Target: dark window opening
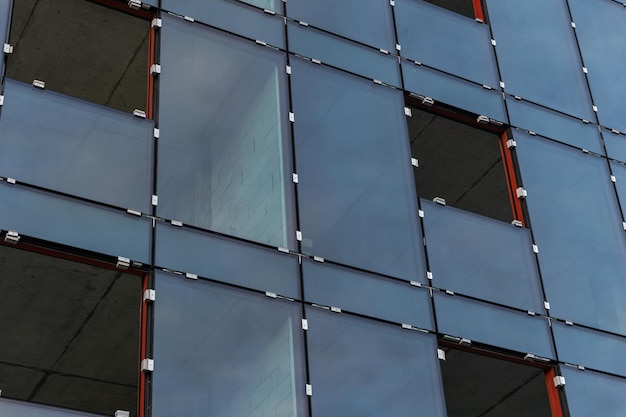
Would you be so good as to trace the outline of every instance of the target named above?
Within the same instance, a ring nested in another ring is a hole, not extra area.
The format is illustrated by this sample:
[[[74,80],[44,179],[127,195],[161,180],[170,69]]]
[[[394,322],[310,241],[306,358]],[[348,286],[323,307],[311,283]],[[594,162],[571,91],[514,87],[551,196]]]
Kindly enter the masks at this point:
[[[511,175],[505,167],[501,146],[501,135],[415,108],[411,108],[412,116],[407,118],[412,157],[418,160],[419,166],[414,169],[417,195],[421,198],[433,200],[437,197],[445,199],[445,204],[503,221],[510,222],[516,219],[507,177]]]
[[[0,250],[0,335],[0,379],[3,397],[113,416],[116,410],[127,410],[136,416],[139,374],[140,312],[143,277],[1,245]]]
[[[136,109],[146,111],[147,104],[150,21],[84,0],[38,0],[38,1],[14,1],[9,41],[15,51],[9,56],[6,75],[11,78],[28,83],[38,80],[45,82],[45,88],[131,113]]]
[[[448,417],[553,417],[548,394],[549,387],[546,381],[546,373],[544,369],[455,349],[444,348],[446,358],[440,362]]]
[[[482,21],[484,20],[482,11],[481,2],[478,0],[424,0],[430,3],[434,4],[440,7],[453,11],[457,13],[473,19],[478,19]]]

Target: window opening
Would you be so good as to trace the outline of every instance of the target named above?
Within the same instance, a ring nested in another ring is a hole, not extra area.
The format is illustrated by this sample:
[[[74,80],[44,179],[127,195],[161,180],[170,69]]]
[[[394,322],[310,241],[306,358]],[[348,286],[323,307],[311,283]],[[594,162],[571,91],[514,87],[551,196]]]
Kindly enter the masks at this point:
[[[0,280],[0,376],[3,397],[112,416],[116,410],[127,410],[136,415],[138,401],[140,336],[143,277],[116,270],[48,255],[0,245],[0,267],[3,271]]]
[[[549,376],[553,375],[552,368],[548,369],[532,366],[518,359],[506,360],[462,350],[444,347],[445,359],[440,361],[447,413],[447,417],[561,417],[560,403],[555,404],[556,409],[551,408],[550,392],[558,393]]]
[[[481,0],[424,0],[430,3],[434,4],[440,7],[453,11],[457,13],[480,21],[484,21],[484,16],[482,8]]]
[[[8,58],[6,76],[29,84],[36,80],[45,81],[45,88],[131,113],[136,109],[146,111],[148,99],[149,69],[149,46],[151,39],[151,30],[149,20],[85,0],[38,0],[37,2],[21,1],[14,2],[9,41],[15,50]]]
[[[445,199],[446,204],[492,218],[508,222],[522,219],[518,200],[512,191],[516,185],[514,173],[510,167],[512,162],[506,146],[506,136],[504,132],[497,133],[479,128],[477,122],[474,126],[415,108],[411,108],[412,116],[407,119],[412,157],[418,160],[418,166],[414,170],[417,195],[421,198],[433,200],[437,197]]]

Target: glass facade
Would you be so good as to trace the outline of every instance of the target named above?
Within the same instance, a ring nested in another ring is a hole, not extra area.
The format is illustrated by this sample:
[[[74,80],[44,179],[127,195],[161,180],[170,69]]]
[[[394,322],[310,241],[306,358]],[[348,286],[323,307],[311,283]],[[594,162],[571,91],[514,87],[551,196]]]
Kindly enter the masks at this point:
[[[533,415],[560,417],[616,416],[625,412],[626,352],[626,114],[624,109],[626,57],[626,8],[614,0],[469,0],[444,8],[439,1],[413,0],[233,0],[69,1],[61,7],[52,0],[29,2],[0,0],[0,32],[5,44],[0,69],[0,244],[104,269],[113,281],[127,274],[144,277],[129,299],[137,299],[127,349],[140,354],[115,389],[136,391],[137,402],[102,396],[97,387],[78,394],[79,378],[59,359],[47,369],[13,359],[22,349],[12,323],[21,316],[20,330],[40,300],[72,305],[81,297],[41,290],[31,304],[29,274],[58,280],[59,268],[37,269],[32,261],[0,259],[0,267],[14,271],[11,281],[0,273],[0,288],[10,288],[21,297],[7,297],[0,311],[0,414],[10,417],[92,416],[118,409],[116,417],[205,416],[235,417],[420,416],[436,417],[523,416],[524,398],[548,398]],[[53,35],[41,19],[59,13],[73,17],[65,30],[81,41],[72,53],[73,71],[59,69],[63,48],[38,54],[35,47]],[[472,388],[496,377],[504,367],[517,394],[507,402],[472,394]],[[116,355],[76,324],[84,355]],[[135,48],[113,22],[117,15],[139,22]],[[74,275],[89,278],[83,289],[96,301],[106,284],[79,267]],[[58,382],[46,401],[31,380],[36,377]],[[88,37],[92,20],[112,41],[110,45]],[[45,323],[71,322],[71,314],[44,314]],[[89,379],[108,379],[112,369],[91,367]],[[30,82],[39,69],[61,84]],[[489,151],[474,142],[483,133],[494,139]],[[485,362],[465,355],[500,359],[477,372],[473,367]],[[431,193],[436,183],[445,182],[449,197]],[[114,57],[111,68],[93,59],[95,55]],[[489,193],[498,183],[498,210]],[[479,210],[458,202],[470,197]],[[75,10],[85,3],[107,6]],[[81,395],[99,406],[84,407]]]

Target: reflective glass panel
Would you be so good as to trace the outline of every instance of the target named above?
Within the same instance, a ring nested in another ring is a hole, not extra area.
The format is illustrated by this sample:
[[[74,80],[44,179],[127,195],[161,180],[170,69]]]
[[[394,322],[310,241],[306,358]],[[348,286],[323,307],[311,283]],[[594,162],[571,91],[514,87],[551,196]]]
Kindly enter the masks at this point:
[[[516,132],[517,150],[522,182],[528,193],[526,200],[536,243],[539,249],[538,255],[544,286],[553,316],[619,333],[626,333],[626,283],[623,278],[626,267],[626,246],[621,218],[606,161],[599,157],[540,138]]]
[[[148,212],[150,205],[153,122],[135,117],[125,113],[49,91],[42,91],[27,84],[7,79],[4,92],[5,98],[0,121],[0,175],[12,177],[24,182],[122,207]]]
[[[530,100],[581,118],[590,119],[593,113],[586,83],[572,29],[566,3],[562,1],[528,0],[521,2],[516,0],[486,0],[494,37],[497,43],[496,50],[502,79],[506,85],[506,91]]]
[[[0,398],[0,414],[4,417],[98,417],[99,415],[71,410],[39,405],[34,403],[28,402],[17,401],[4,398]]]
[[[619,199],[620,200],[623,217],[626,218],[626,165],[615,161],[610,160],[611,169],[613,173],[616,178],[616,183],[615,183]]]
[[[590,371],[583,371],[562,366],[561,371],[566,380],[565,392],[566,391],[568,407],[571,417],[595,417],[618,416],[626,415],[626,401],[624,401],[624,392],[626,392],[626,380],[621,378],[601,374]]]
[[[558,321],[553,321],[553,329],[556,345],[560,360],[566,362],[612,373],[626,376],[626,364],[623,359],[626,355],[626,338],[613,335],[576,326],[570,326]]]
[[[347,70],[395,86],[400,86],[399,68],[397,58],[383,54],[378,51],[325,33],[309,27],[304,27],[296,23],[288,22],[289,44],[290,51],[311,58],[319,60],[327,64]]]
[[[13,230],[25,235],[114,256],[123,256],[136,261],[149,262],[151,222],[148,218],[140,218],[106,208],[52,195],[48,193],[34,191],[15,185],[0,184],[0,230]]]
[[[313,415],[330,417],[361,416],[373,416],[400,417],[418,415],[438,417],[445,416],[445,411],[439,367],[437,362],[436,341],[434,336],[353,317],[340,315],[311,307],[306,311],[309,327],[307,334],[310,376],[314,392],[311,399]]]
[[[298,261],[297,257],[280,253],[276,250],[272,250],[189,229],[158,223],[156,229],[156,264],[162,267],[188,273],[192,273],[212,279],[231,283],[263,291],[270,291],[282,295],[294,298],[299,298],[298,272]]]
[[[159,215],[204,228],[276,246],[288,247],[294,236],[291,214],[292,189],[285,81],[285,56],[280,53],[177,18],[164,16],[161,50],[162,73],[160,77],[160,124],[158,185],[159,193]]]
[[[153,380],[152,416],[157,417],[186,416],[190,417],[265,416],[271,410],[271,416],[282,417],[305,416],[302,334],[300,306],[296,303],[280,300],[212,284],[159,273],[155,279],[159,303],[155,304],[154,335],[154,350],[155,370]]]
[[[403,61],[401,66],[404,77],[405,88],[411,92],[433,98],[437,101],[469,111],[473,113],[485,115],[493,119],[503,122],[507,120],[504,108],[504,101],[501,94],[494,90],[488,90],[479,85],[471,83],[413,63],[408,61]]]
[[[621,131],[626,133],[626,114],[624,110],[624,98],[626,94],[626,83],[622,80],[626,70],[626,50],[623,45],[626,37],[626,14],[622,2],[575,0],[568,0],[573,19],[576,24],[576,32],[581,51],[585,64],[588,69],[588,77],[594,102],[598,108],[598,117],[601,124]]]
[[[536,312],[543,312],[543,304],[535,260],[532,251],[532,243],[529,230],[518,227],[451,207],[445,207],[422,199],[422,208],[425,213],[424,224],[430,269],[433,274],[433,285],[476,297]]]
[[[626,135],[622,134],[617,134],[613,132],[606,129],[601,129],[602,135],[606,148],[608,157],[616,159],[626,163]]]
[[[318,0],[314,1],[306,0],[290,0],[286,6],[288,16],[326,30],[378,48],[382,48],[390,51],[395,50],[395,40],[392,16],[392,10],[388,0]]]
[[[162,0],[162,8],[180,15],[188,16],[204,23],[253,39],[263,41],[278,47],[284,47],[284,24],[281,18],[265,13],[261,10],[249,7],[232,0]],[[249,0],[245,2],[257,5],[261,5],[269,1],[274,3],[279,0]],[[164,19],[170,19],[167,15],[163,15]],[[180,73],[181,68],[177,68],[177,73]]]
[[[418,280],[423,274],[421,250],[417,240],[419,236],[403,101],[401,92],[321,66],[298,60],[293,60],[292,93],[295,116],[294,128],[299,182],[298,186],[300,221],[303,236],[302,247],[304,252],[336,261],[411,280]]]
[[[0,43],[4,44],[6,42],[8,35],[8,27],[10,22],[9,20],[11,9],[11,0],[0,0]],[[3,73],[4,59],[0,59],[0,76],[4,75]]]
[[[305,300],[310,302],[327,306],[338,307],[345,310],[391,321],[409,324],[424,329],[433,329],[432,318],[428,291],[414,287],[408,283],[385,279],[374,275],[326,263],[322,263],[304,259],[303,264],[303,270],[305,293]]]
[[[592,124],[585,124],[579,119],[572,118],[551,110],[543,108],[525,101],[507,98],[507,106],[511,125],[523,129],[535,132],[536,133],[580,148],[589,150],[600,154],[604,153],[598,131],[596,126]]]
[[[525,353],[531,353],[542,357],[555,358],[551,344],[549,327],[546,319],[521,312],[489,304],[468,299],[457,295],[453,296],[436,292],[434,293],[435,311],[439,332],[448,335],[465,338],[475,341]]]
[[[498,87],[499,83],[492,46],[490,40],[489,27],[452,11],[418,0],[396,0],[395,10],[398,38],[402,48],[400,53],[408,58],[467,79],[494,87]]]

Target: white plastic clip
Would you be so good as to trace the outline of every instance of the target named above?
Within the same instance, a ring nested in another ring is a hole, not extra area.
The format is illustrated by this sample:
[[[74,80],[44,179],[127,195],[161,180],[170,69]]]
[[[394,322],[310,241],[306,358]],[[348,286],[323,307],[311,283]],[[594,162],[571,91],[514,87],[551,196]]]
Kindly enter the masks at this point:
[[[317,262],[324,263],[325,261],[326,260],[322,257],[318,256],[315,256],[314,255],[313,260]]]
[[[418,210],[418,215],[420,218],[424,218],[425,214],[423,210],[419,209],[421,210]]]
[[[135,109],[133,112],[133,114],[135,117],[144,118],[144,120],[147,116],[145,111],[139,109]]]
[[[185,276],[187,279],[196,280],[198,279],[198,275],[193,273],[185,273]]]
[[[131,9],[138,10],[142,7],[142,5],[141,1],[135,0],[129,0],[128,3],[128,5]]]
[[[547,310],[551,309],[550,308],[550,303],[548,301],[544,301],[544,308]]]
[[[115,415],[114,417],[130,417],[130,411],[122,410],[116,410]]]
[[[265,294],[267,297],[272,298],[277,298],[277,294],[273,292],[267,291],[266,290]]]
[[[613,175],[611,175],[610,178],[611,182],[616,183],[616,177]]]
[[[594,112],[598,112],[598,110],[597,106],[593,105],[592,108]]]
[[[194,23],[195,21],[196,20],[192,17],[188,16],[183,16],[183,18],[186,22],[187,21],[191,23]]]
[[[410,285],[416,287],[422,287],[422,284],[420,282],[414,281],[410,281]]]
[[[484,124],[489,123],[489,117],[488,117],[484,115],[479,115],[476,120],[478,124]]]
[[[7,243],[13,244],[17,244],[21,238],[18,232],[10,230],[6,232],[4,240]]]
[[[143,300],[144,302],[149,301],[154,302],[156,298],[156,291],[153,289],[146,289],[143,294]]]
[[[437,349],[437,356],[439,360],[441,360],[445,361],[446,359],[446,354],[444,350],[442,349]]]
[[[160,129],[158,128],[154,128],[153,131],[153,137],[156,139],[160,138]]]
[[[502,81],[500,81],[499,84],[502,89],[505,89],[505,83]]]
[[[412,117],[412,110],[408,107],[404,107],[404,112],[405,116]]]
[[[3,51],[5,54],[9,54],[13,53],[13,46],[7,43],[4,43],[3,50]]]
[[[148,358],[141,360],[141,371],[144,372],[153,372],[154,370],[154,360],[149,358]]]
[[[157,206],[158,204],[158,196],[156,195],[152,195],[151,199],[151,203],[153,206]]]
[[[183,222],[181,221],[176,220],[172,220],[171,219],[170,224],[177,227],[183,227]]]
[[[583,73],[588,74],[588,69],[586,67],[582,67],[582,69]]]
[[[433,278],[433,273],[431,271],[427,271],[427,279],[432,280]]]
[[[428,106],[432,106],[434,103],[434,99],[430,97],[424,97],[422,100],[422,104]]]
[[[335,307],[331,306],[330,309],[331,312],[337,313],[341,313],[342,311],[342,309],[338,307]]]
[[[278,247],[278,250],[279,252],[288,253],[290,252],[288,248],[282,247]]]
[[[302,232],[300,231],[296,231],[296,237],[297,241],[302,241]]]
[[[128,269],[130,266],[131,261],[129,260],[131,259],[119,256],[118,256],[116,264],[116,267],[120,269]]]
[[[522,187],[518,187],[516,190],[516,192],[517,198],[522,199],[527,197],[527,191]]]
[[[433,200],[432,201],[437,204],[444,206],[446,205],[446,200],[444,198],[440,197],[436,196],[438,197],[433,198]]]
[[[416,158],[411,158],[411,164],[412,166],[417,168],[418,166],[419,168],[419,160]]]
[[[154,28],[161,28],[162,26],[162,19],[160,18],[153,18],[151,22],[151,27]]]
[[[299,180],[298,174],[296,173],[292,173],[292,179],[293,183],[296,183],[297,184]]]
[[[127,209],[127,213],[131,215],[138,216],[140,217],[141,216],[141,212],[137,210],[131,209]]]
[[[508,139],[510,140],[507,140],[506,145],[508,149],[512,149],[512,148],[516,147],[516,141],[512,139]]]
[[[575,29],[576,27],[576,26],[575,22],[571,22],[571,27]]]
[[[312,386],[311,384],[306,384],[305,387],[305,391],[307,396],[312,396],[313,393]]]
[[[513,220],[511,223],[513,226],[521,228],[522,226],[523,228],[523,223],[519,220]]]
[[[0,105],[1,107],[4,103],[4,96],[2,95],[0,95]]]
[[[41,89],[45,89],[45,82],[41,80],[35,80],[37,79],[33,80],[32,85],[37,88]]]
[[[561,388],[565,386],[565,377],[563,376],[555,376],[553,379],[554,387],[559,388]]]
[[[302,319],[301,323],[302,329],[303,330],[308,330],[308,323],[307,319]]]
[[[291,75],[292,73],[292,71],[291,66],[287,65],[285,69],[286,70],[286,74]]]
[[[295,114],[293,112],[289,112],[288,117],[289,117],[289,121],[293,123],[294,121],[295,123]]]
[[[267,42],[259,40],[255,40],[256,44],[263,46],[267,46]]]
[[[616,129],[611,129],[611,132],[615,134],[620,134],[620,131]]]
[[[494,46],[498,45],[497,44],[495,39],[491,39],[491,44]]]
[[[536,254],[540,253],[539,252],[538,246],[535,244],[533,244],[532,247],[532,251]]]
[[[154,76],[161,74],[161,65],[159,64],[152,64],[150,70],[150,74]]]

